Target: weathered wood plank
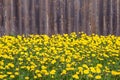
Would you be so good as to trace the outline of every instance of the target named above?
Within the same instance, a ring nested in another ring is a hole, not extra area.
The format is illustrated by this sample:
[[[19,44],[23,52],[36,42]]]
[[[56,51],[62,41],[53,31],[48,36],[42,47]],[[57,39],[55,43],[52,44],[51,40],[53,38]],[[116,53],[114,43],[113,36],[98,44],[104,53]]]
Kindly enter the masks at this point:
[[[113,32],[113,0],[110,0],[110,34],[114,33]]]
[[[65,5],[64,0],[60,0],[60,32],[61,34],[64,33],[64,7]]]
[[[10,34],[13,34],[11,35],[16,34],[16,17],[15,13],[16,15],[15,8],[15,1],[13,0],[9,0],[11,1],[10,4],[11,9],[10,22],[11,30]]]
[[[28,5],[29,7],[29,0],[24,0],[23,4],[24,8],[23,7],[24,13],[24,19],[23,17],[24,21],[24,28],[25,32],[23,33],[28,34],[30,33],[29,20],[29,13],[28,9],[29,11]]]
[[[49,4],[49,0],[45,0],[45,16],[46,14],[45,19],[45,33],[48,34],[49,34],[49,6],[50,8]]]
[[[114,0],[113,3],[113,27],[112,25],[113,29],[113,34],[115,34],[116,35],[117,30],[116,32],[117,26],[117,0]]]
[[[21,0],[18,0],[18,9],[17,7],[18,11],[18,17],[17,15],[18,19],[18,26],[19,34],[22,34],[23,33],[22,26],[23,26],[22,21],[23,17],[22,19],[22,4]]]
[[[74,0],[74,31],[78,33],[79,31],[79,15],[80,5],[79,0]]]
[[[39,29],[41,35],[42,33],[43,35],[44,29],[44,1],[40,0],[39,5],[39,27],[40,31]]]
[[[53,2],[54,6],[53,4],[54,8],[53,6],[54,14],[54,24],[53,22],[54,26],[54,33],[57,34],[58,33],[57,26],[58,28],[57,21],[57,0],[54,0]]]
[[[5,30],[4,27],[4,18],[3,15],[4,17],[3,8],[4,8],[3,5],[3,0],[0,0],[0,36],[4,35],[5,32],[3,31]]]
[[[106,16],[107,11],[107,7],[106,3],[107,5],[107,0],[104,0],[103,7],[104,8],[103,13],[103,34],[106,35],[107,33],[107,26],[106,22],[107,18],[106,20],[107,14]]]
[[[11,13],[10,6],[10,0],[4,0],[4,19],[5,23],[4,21],[5,26],[4,24],[5,28],[5,34],[8,34],[6,35],[10,34],[11,30],[10,25],[10,17]]]
[[[117,0],[117,24],[116,35],[120,35],[120,0]]]
[[[35,7],[36,3],[35,5],[35,0],[32,0],[32,4],[31,7],[32,5],[31,14],[31,33],[36,33],[37,32],[36,27],[36,22],[35,17],[36,19],[35,15],[36,15],[35,11]]]
[[[68,13],[67,11],[68,18],[67,16],[68,20],[68,27],[67,25],[68,29],[68,33],[71,33],[72,29],[72,22],[71,13],[72,15],[71,10],[71,0],[67,0],[67,7]]]
[[[100,34],[103,35],[103,1],[105,0],[100,0],[99,7],[99,24],[100,28],[99,26]]]

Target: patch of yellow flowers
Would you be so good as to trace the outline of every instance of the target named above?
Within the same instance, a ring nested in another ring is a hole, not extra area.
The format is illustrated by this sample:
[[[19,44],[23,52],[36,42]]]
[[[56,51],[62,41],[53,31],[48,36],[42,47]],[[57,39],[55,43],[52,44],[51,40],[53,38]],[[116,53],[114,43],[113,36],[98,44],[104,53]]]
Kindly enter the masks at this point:
[[[86,34],[81,32],[77,34],[74,32],[70,34],[64,34],[62,35],[58,34],[50,36],[46,35],[34,35],[24,36],[26,35],[19,36],[21,35],[13,36],[4,36],[0,37],[0,80],[76,80],[116,80],[120,79],[120,36],[109,35],[107,36],[101,36],[94,34],[90,35],[86,35]]]

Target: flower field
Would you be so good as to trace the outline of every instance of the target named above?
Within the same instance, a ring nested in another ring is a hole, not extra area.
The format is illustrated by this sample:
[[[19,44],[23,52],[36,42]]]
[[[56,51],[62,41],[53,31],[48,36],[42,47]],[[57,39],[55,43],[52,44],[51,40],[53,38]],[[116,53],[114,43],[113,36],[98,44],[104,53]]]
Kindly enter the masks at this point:
[[[25,35],[19,36],[21,35],[15,36],[4,36],[0,37],[0,80],[120,80],[120,36],[109,35],[107,36],[99,36],[94,34],[90,35],[86,35],[85,33],[81,33],[77,34],[74,32],[70,34],[64,34],[62,35],[58,34],[50,36],[44,35],[35,35],[23,36]]]

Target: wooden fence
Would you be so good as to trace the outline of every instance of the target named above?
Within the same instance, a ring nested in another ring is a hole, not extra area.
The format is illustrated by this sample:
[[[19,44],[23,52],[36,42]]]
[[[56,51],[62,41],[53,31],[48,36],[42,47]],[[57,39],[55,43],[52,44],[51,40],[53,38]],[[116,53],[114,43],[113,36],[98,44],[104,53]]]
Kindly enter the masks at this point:
[[[95,33],[103,35],[113,34],[118,35],[120,35],[120,0],[0,0],[0,35],[9,34],[50,34],[48,35],[54,34],[61,33],[59,34],[65,33],[78,32],[82,31],[88,34]]]

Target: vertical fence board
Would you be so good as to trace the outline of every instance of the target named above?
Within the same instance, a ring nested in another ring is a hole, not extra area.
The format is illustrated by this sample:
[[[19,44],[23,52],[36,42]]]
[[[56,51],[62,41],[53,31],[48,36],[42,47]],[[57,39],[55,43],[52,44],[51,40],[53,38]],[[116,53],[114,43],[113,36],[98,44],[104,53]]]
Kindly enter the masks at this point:
[[[96,29],[95,20],[96,15],[95,17],[96,13],[95,15],[95,1],[90,0],[90,7],[89,14],[90,12],[89,17],[90,15],[89,19],[90,17],[89,24],[90,22],[89,28],[90,26],[90,32],[93,33],[91,32],[96,33]]]
[[[43,17],[44,12],[43,14],[44,8],[43,10],[44,4],[42,0],[40,0],[39,5],[39,27],[40,31],[39,29],[41,35],[42,33],[43,35],[44,30],[43,26],[43,22],[44,16]]]
[[[30,33],[29,20],[29,13],[28,9],[29,11],[28,5],[29,7],[29,0],[24,0],[23,4],[24,8],[23,6],[24,12],[24,24],[25,34],[29,34]]]
[[[15,10],[15,1],[13,0],[9,0],[12,1],[10,3],[11,7],[10,5],[11,9],[10,21],[11,31],[10,33],[12,34],[16,34],[16,22],[15,18],[16,20],[15,13],[16,13]]]
[[[110,32],[112,35],[113,31],[113,0],[110,0]]]
[[[64,21],[65,25],[64,23],[65,27],[64,26],[65,33],[68,33],[68,26],[67,28],[68,24],[68,13],[67,4],[68,6],[67,0],[63,1],[65,2],[65,10],[64,17],[65,15]]]
[[[119,35],[120,35],[120,12],[119,14],[120,10],[120,0],[117,0],[117,29],[116,34]]]
[[[49,26],[49,30],[50,34],[49,32],[50,35],[54,34],[54,23],[53,25],[54,21],[54,11],[53,6],[53,2],[54,1],[50,0],[50,15],[49,24],[50,22]]]
[[[101,36],[103,33],[103,0],[100,0],[99,7],[99,25],[100,27],[99,28]]]
[[[64,0],[60,0],[60,32],[61,34],[64,33]]]
[[[80,5],[79,0],[75,0],[74,3],[75,8],[74,6],[75,9],[74,10],[74,31],[78,33],[79,31],[79,15]]]
[[[18,17],[17,15],[18,19],[18,26],[19,34],[20,34],[24,33],[22,31],[22,24],[23,26],[22,21],[22,5],[20,4],[22,4],[21,0],[18,0]]]
[[[103,7],[104,8],[103,13],[103,34],[106,35],[107,33],[107,27],[106,20],[107,14],[106,16],[107,10],[107,4],[106,6],[107,0],[104,0]]]
[[[36,15],[35,10],[35,0],[32,0],[32,4],[31,7],[32,5],[31,14],[31,31],[32,33],[36,33],[37,32],[36,28],[36,24],[35,15]]]
[[[98,8],[99,2],[99,0],[96,0],[95,3],[95,21],[96,25],[95,23],[96,29],[96,33],[99,34],[100,34],[99,27],[100,27],[99,24],[99,16],[98,18],[99,12]]]
[[[91,10],[90,12],[91,8],[91,4],[90,6],[91,2],[90,4],[91,1],[90,0],[86,0],[86,8],[89,10],[86,10],[86,22],[85,23],[86,25],[85,30],[86,28],[86,33],[88,34],[92,33],[91,32],[90,19]]]
[[[68,27],[67,25],[68,29],[68,33],[70,33],[72,29],[71,30],[72,26],[72,22],[71,13],[72,15],[71,10],[71,3],[72,5],[71,0],[67,0],[67,4],[68,14],[67,12],[68,16],[67,19],[68,17]]]
[[[10,34],[11,29],[10,26],[10,13],[11,15],[10,6],[10,0],[4,0],[4,19],[5,23],[4,21],[5,27],[5,34],[8,34],[6,35]]]
[[[3,0],[0,0],[0,36],[4,35],[4,26],[3,21],[4,23],[3,12]]]
[[[45,19],[45,33],[48,34],[49,32],[49,6],[50,8],[49,4],[49,0],[45,0],[45,16],[46,14]]]
[[[117,35],[116,34],[117,24],[117,0],[114,0],[113,3],[113,27],[112,25],[113,29],[113,34]]]
[[[35,31],[37,31],[35,33],[39,34],[40,33],[39,22],[40,21],[39,16],[40,16],[39,13],[40,6],[39,8],[40,2],[40,0],[35,0],[35,29],[36,27]]]
[[[107,0],[106,11],[106,18],[105,16],[106,20],[106,23],[103,25],[106,25],[106,35],[107,33],[107,36],[110,31],[110,27],[109,29],[110,25],[110,0]],[[104,33],[105,33],[105,32],[104,31]]]
[[[57,24],[57,0],[54,0],[53,2],[54,6],[53,4],[54,8],[53,6],[54,14],[54,31],[56,35],[58,33],[57,28],[58,27]]]
[[[84,30],[86,30],[84,26],[87,24],[85,24],[86,20],[86,15],[85,10],[86,12],[85,7],[86,9],[85,0],[84,0],[80,2],[82,2],[81,6],[82,4],[82,31],[85,32],[87,32]]]

